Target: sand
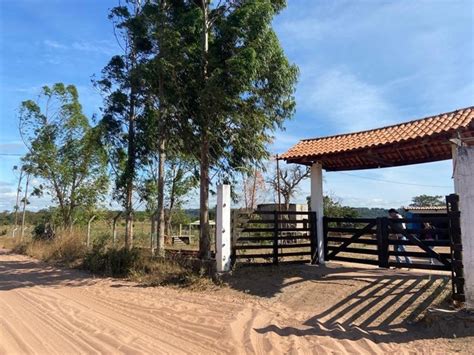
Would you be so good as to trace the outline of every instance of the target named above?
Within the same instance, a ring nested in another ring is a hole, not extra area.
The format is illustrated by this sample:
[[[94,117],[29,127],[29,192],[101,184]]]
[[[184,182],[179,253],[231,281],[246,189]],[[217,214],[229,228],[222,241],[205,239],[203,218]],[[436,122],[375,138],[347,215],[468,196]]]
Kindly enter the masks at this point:
[[[188,353],[197,354],[262,354],[431,353],[468,352],[474,345],[474,338],[470,331],[454,338],[454,334],[443,334],[416,321],[429,306],[439,301],[449,284],[447,276],[362,268],[350,265],[332,264],[325,267],[299,266],[277,269],[239,270],[228,280],[229,286],[201,291],[164,287],[145,287],[122,280],[95,278],[80,271],[50,266],[27,257],[0,251],[0,354],[78,354],[82,353],[125,354],[153,353],[174,354]]]

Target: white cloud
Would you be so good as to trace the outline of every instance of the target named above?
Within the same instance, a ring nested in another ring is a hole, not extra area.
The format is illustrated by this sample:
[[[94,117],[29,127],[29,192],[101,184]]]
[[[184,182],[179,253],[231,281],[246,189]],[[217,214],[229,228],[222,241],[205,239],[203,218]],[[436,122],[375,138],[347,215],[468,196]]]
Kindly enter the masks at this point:
[[[59,42],[55,40],[50,40],[48,39],[43,41],[43,45],[51,49],[65,51],[63,50],[86,52],[103,54],[110,55],[116,54],[118,50],[118,46],[116,43],[106,40],[77,41],[73,41],[68,43],[63,42]]]
[[[298,103],[300,107],[316,112],[318,117],[322,120],[333,121],[333,124],[338,127],[344,127],[343,131],[348,132],[379,127],[394,122],[399,116],[396,109],[384,95],[382,89],[363,81],[346,69],[332,69],[316,76],[303,72],[306,78],[298,90]]]
[[[24,154],[25,152],[25,145],[20,141],[12,141],[10,142],[4,143],[0,143],[0,153],[5,154]]]
[[[438,162],[400,167],[376,169],[346,172],[325,172],[325,191],[330,191],[341,199],[343,203],[355,207],[398,207],[409,204],[412,197],[423,194],[444,196],[453,192],[452,169],[451,161]]]
[[[52,40],[44,40],[43,43],[45,46],[56,49],[67,49],[67,46],[64,45],[56,41]]]
[[[285,131],[279,131],[274,134],[274,140],[272,144],[270,144],[270,152],[280,154],[286,151],[291,147],[297,143],[301,138],[301,137],[291,134]]]
[[[103,40],[99,40],[97,41],[76,41],[71,43],[70,48],[79,51],[90,52],[94,52],[108,55],[112,55],[118,53],[118,45],[112,42]]]
[[[13,210],[16,203],[16,186],[13,184],[8,184],[8,186],[0,187],[0,211],[9,210]],[[51,200],[47,196],[38,198],[39,197],[29,196],[28,197],[29,204],[27,205],[27,209],[31,211],[37,211],[41,209],[46,208],[52,205]],[[20,198],[25,197],[22,192]],[[31,191],[29,188],[29,195]]]

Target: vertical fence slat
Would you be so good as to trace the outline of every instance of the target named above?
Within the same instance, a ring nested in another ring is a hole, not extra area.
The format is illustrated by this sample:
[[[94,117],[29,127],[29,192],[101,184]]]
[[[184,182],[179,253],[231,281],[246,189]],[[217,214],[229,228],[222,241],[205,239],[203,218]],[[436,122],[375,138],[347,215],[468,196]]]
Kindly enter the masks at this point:
[[[388,219],[387,217],[383,217],[382,219],[381,217],[381,234],[380,232],[381,240],[381,252],[380,254],[382,258],[379,263],[381,267],[388,268],[389,266],[389,232],[388,225],[389,227]]]
[[[316,222],[317,224],[316,212],[311,212],[310,217],[309,215],[310,225],[310,230],[311,252],[311,264],[314,264],[319,263],[318,257],[317,238],[317,227]]]
[[[273,264],[276,265],[278,264],[278,232],[279,226],[278,221],[279,215],[276,210],[275,212],[274,210],[274,223],[273,242]]]
[[[382,230],[382,218],[377,218],[376,221],[376,232],[378,259],[378,265],[379,267],[383,267],[383,258],[384,260],[383,252],[383,248],[382,241],[383,243]]]
[[[460,224],[459,196],[455,194],[450,194],[446,199],[449,221],[449,233],[451,246],[452,286],[452,298],[457,301],[463,302],[465,301],[464,288],[464,279],[462,249],[462,244]]]
[[[328,220],[325,218],[327,217],[323,217],[323,238],[324,256],[324,260],[327,261],[328,261]]]

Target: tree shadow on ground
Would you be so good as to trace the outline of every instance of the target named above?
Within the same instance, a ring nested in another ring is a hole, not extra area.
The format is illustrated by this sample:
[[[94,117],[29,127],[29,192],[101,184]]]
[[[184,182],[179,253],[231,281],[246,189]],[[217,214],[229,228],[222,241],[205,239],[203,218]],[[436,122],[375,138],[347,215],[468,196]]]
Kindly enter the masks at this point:
[[[15,289],[32,287],[37,286],[78,286],[91,285],[95,283],[94,279],[91,279],[91,275],[74,269],[58,268],[39,261],[24,259],[22,260],[2,261],[0,264],[0,291],[6,291]],[[5,251],[1,253],[7,254]]]

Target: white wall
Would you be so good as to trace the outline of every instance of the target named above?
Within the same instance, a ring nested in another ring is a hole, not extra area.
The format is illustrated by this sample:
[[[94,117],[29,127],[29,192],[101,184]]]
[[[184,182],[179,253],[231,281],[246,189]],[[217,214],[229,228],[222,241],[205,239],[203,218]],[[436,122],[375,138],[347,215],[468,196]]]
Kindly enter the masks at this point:
[[[463,257],[465,284],[466,306],[471,309],[474,308],[474,146],[469,147],[457,147],[453,155],[454,177],[455,192],[460,196],[459,206],[461,213],[461,233],[463,248]]]

